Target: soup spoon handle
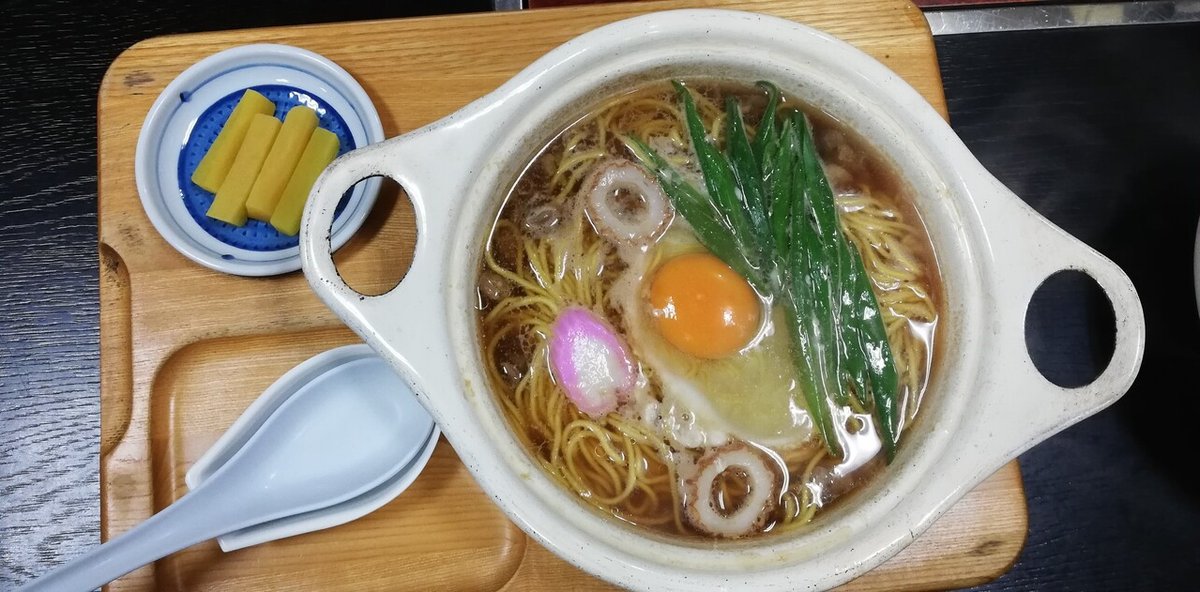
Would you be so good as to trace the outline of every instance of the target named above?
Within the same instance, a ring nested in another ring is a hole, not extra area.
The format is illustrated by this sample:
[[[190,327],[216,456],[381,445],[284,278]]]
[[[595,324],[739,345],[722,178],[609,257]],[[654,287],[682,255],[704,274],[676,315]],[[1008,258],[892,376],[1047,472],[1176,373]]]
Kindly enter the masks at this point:
[[[89,592],[131,571],[176,551],[235,530],[239,522],[243,522],[241,504],[230,504],[230,497],[217,490],[202,485],[136,527],[74,559],[38,579],[18,588],[18,592]]]

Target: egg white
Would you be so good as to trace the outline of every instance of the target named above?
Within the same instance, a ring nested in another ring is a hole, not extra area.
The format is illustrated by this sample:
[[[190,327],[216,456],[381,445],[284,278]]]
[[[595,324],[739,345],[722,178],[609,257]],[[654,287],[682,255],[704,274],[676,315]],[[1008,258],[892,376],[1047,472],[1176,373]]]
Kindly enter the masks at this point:
[[[690,229],[677,221],[659,241],[648,247],[624,249],[621,254],[628,266],[610,291],[611,304],[621,313],[627,340],[644,373],[661,387],[662,402],[644,400],[639,411],[644,421],[654,425],[679,446],[693,448],[722,445],[732,437],[774,448],[789,448],[800,445],[813,437],[813,421],[806,410],[790,356],[790,341],[783,324],[783,314],[766,299],[762,299],[763,320],[755,337],[737,354],[717,361],[695,357],[672,346],[657,330],[646,294],[658,266],[677,255],[706,250],[696,240]]]

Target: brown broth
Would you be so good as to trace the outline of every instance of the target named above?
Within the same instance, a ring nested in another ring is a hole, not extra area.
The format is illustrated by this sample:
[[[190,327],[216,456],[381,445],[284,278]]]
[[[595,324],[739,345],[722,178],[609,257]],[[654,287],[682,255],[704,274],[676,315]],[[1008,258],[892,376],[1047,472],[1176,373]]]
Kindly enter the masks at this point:
[[[628,409],[632,402],[597,423],[598,429],[623,434],[621,426],[644,425],[655,445],[645,445],[636,461],[639,483],[654,483],[645,490],[638,488],[618,503],[604,503],[604,463],[614,459],[598,441],[564,449],[562,425],[586,420],[561,393],[542,392],[556,389],[545,366],[546,312],[534,314],[535,307],[516,307],[496,316],[496,307],[531,295],[529,290],[491,269],[485,260],[480,263],[478,309],[482,356],[511,427],[545,469],[587,504],[617,518],[664,533],[705,538],[712,536],[694,527],[679,506],[687,504],[684,472],[709,450],[690,450],[654,428],[645,411]],[[617,112],[606,129],[620,130],[623,121],[651,121],[641,129],[655,129],[664,120],[673,119],[661,105],[676,105],[674,91],[665,80],[638,88],[625,95],[594,106],[540,149],[506,194],[486,246],[500,268],[529,276],[529,247],[572,235],[585,247],[604,243],[584,217],[575,236],[571,212],[578,187],[572,187],[562,165],[573,156],[599,150],[607,157],[634,159],[614,132],[600,139],[605,113]],[[787,97],[780,108],[800,109],[810,117],[818,147],[835,191],[843,216],[855,216],[854,195],[867,195],[888,220],[905,220],[905,232],[886,247],[905,249],[906,259],[921,271],[917,282],[932,313],[931,319],[909,319],[903,339],[922,352],[909,358],[918,366],[916,388],[905,387],[906,415],[915,416],[937,353],[935,334],[943,300],[934,252],[904,180],[886,158],[834,118]],[[886,465],[867,436],[846,439],[846,460],[813,458],[821,446],[808,444],[781,451],[750,442],[780,479],[778,490],[771,493],[773,506],[758,533],[802,528],[807,508],[818,515],[872,479]],[[711,79],[691,79],[687,86],[719,108],[727,95],[738,98],[748,127],[758,122],[766,103],[764,92],[754,86]],[[712,484],[713,504],[734,511],[753,496],[747,473],[742,470],[725,470]],[[599,263],[594,279],[609,289],[630,267],[630,262],[613,249]],[[627,320],[610,301],[592,304],[620,333],[626,334]],[[572,451],[581,475],[601,475],[592,483],[566,477],[565,451]],[[856,414],[846,407],[847,426],[860,425],[859,434],[872,435],[870,413]],[[651,397],[662,397],[662,383],[656,383],[656,371],[640,361]],[[887,292],[888,281],[871,272],[877,295]],[[866,259],[875,247],[852,240]],[[626,443],[621,463],[639,455]],[[618,100],[640,106],[621,111],[611,105]],[[535,391],[545,396],[522,407]]]

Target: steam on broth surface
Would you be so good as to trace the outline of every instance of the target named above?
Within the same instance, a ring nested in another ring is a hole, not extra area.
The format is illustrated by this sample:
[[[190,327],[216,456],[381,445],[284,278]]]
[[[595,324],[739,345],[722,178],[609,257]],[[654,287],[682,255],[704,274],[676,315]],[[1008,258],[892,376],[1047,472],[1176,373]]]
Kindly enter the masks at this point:
[[[918,412],[932,366],[940,300],[939,278],[927,234],[900,181],[884,159],[830,117],[757,86],[695,78],[675,88],[668,82],[652,83],[598,105],[550,141],[513,184],[489,235],[478,278],[481,348],[492,388],[515,434],[550,475],[597,509],[637,525],[677,535],[735,538],[795,529],[858,487],[886,464]]]

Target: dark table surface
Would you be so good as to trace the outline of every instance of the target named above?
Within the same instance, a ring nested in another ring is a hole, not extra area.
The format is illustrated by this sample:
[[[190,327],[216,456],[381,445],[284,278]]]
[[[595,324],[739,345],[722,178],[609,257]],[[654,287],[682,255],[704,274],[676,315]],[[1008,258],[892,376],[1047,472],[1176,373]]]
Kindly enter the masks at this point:
[[[1192,279],[1192,247],[1200,210],[1200,23],[948,36],[936,39],[953,126],[989,169],[1039,211],[1116,261],[1130,273],[1144,302],[1149,332],[1144,367],[1134,387],[1118,404],[1021,456],[1030,512],[1028,543],[1011,571],[981,590],[1193,590],[1200,587],[1200,504],[1191,439],[1200,408],[1191,372],[1200,362],[1197,309]],[[99,542],[99,404],[95,96],[104,70],[120,51],[142,38],[171,33],[490,9],[490,2],[461,0],[430,8],[294,0],[286,5],[218,0],[179,2],[67,2],[2,0],[0,7],[0,590],[11,589]],[[1046,374],[1062,384],[1083,384],[1101,368],[1111,347],[1111,313],[1089,280],[1068,276],[1050,281],[1031,310],[1027,343]]]

